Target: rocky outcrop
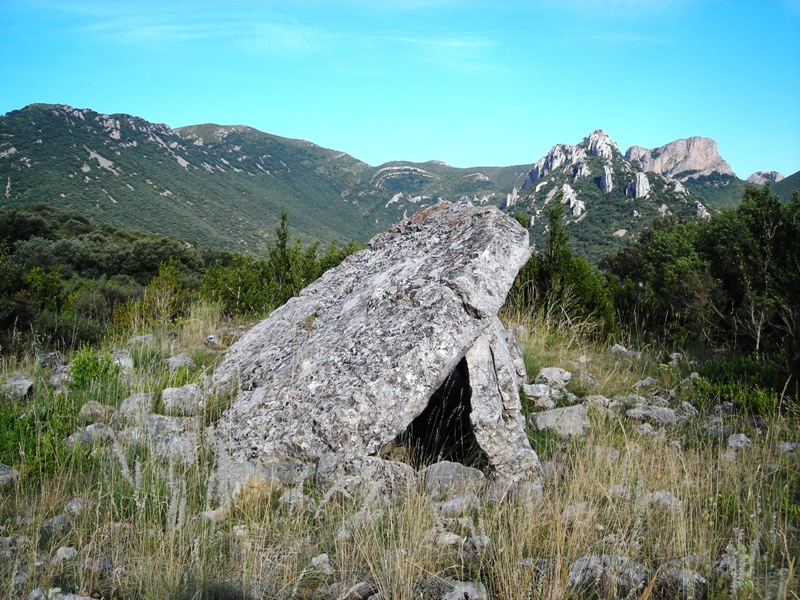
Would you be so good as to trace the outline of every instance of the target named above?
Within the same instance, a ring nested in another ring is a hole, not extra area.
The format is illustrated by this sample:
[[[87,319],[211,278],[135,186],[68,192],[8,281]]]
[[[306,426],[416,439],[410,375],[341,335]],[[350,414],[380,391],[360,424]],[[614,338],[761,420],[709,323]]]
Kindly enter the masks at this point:
[[[756,185],[762,185],[768,183],[777,183],[785,178],[782,174],[776,171],[758,171],[749,176],[746,181],[749,183]]]
[[[557,144],[551,148],[551,150],[536,162],[530,171],[521,189],[525,190],[529,188],[537,181],[545,177],[556,170],[565,166],[569,166],[575,169],[581,163],[586,161],[587,157],[585,150],[580,147],[567,144]]]
[[[599,129],[590,133],[587,139],[589,151],[592,155],[603,159],[609,162],[613,157],[615,152],[621,154],[619,147],[608,135],[604,130]]]
[[[370,241],[369,248],[348,258],[248,332],[232,346],[211,379],[216,394],[233,394],[236,398],[211,429],[208,440],[217,457],[220,494],[232,494],[243,482],[228,473],[253,473],[276,464],[324,465],[328,474],[351,457],[373,457],[387,444],[400,439],[434,458],[461,458],[462,451],[483,453],[498,476],[515,481],[537,476],[538,460],[526,438],[517,389],[524,376],[524,366],[516,344],[496,317],[516,274],[529,256],[527,231],[493,207],[479,208],[445,203],[420,212]],[[442,443],[432,448],[428,442],[440,436]]]
[[[603,173],[600,179],[599,187],[603,193],[607,194],[613,191],[613,170],[609,165],[604,165]]]
[[[638,161],[645,172],[652,172],[683,181],[693,178],[714,173],[734,176],[735,174],[718,152],[716,143],[713,139],[701,137],[691,137],[674,141],[655,149],[650,150],[639,146],[632,146],[625,152],[625,158],[629,161]]]
[[[645,173],[637,172],[633,180],[628,185],[626,189],[626,195],[637,199],[642,198],[646,198],[649,194],[651,189],[649,181]]]

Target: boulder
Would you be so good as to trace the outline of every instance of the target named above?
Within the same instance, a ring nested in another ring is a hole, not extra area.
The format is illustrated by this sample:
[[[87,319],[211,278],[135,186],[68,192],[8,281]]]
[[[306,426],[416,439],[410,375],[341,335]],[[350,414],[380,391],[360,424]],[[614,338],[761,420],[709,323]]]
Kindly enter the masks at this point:
[[[495,208],[443,203],[420,212],[372,239],[368,248],[347,258],[242,336],[229,350],[211,378],[211,391],[235,396],[230,406],[210,428],[207,439],[216,456],[220,477],[234,465],[247,462],[263,465],[292,462],[315,465],[325,456],[375,456],[384,445],[400,438],[423,455],[423,463],[449,459],[464,462],[477,457],[506,479],[523,480],[538,477],[538,460],[525,435],[518,390],[526,374],[518,346],[496,316],[517,273],[530,254],[527,231]]]
[[[8,378],[0,388],[3,394],[13,401],[20,401],[26,398],[33,392],[34,382],[33,380],[23,375],[17,374]]]
[[[168,414],[182,416],[193,416],[201,413],[203,405],[203,395],[200,387],[196,384],[188,384],[181,387],[171,388],[165,388],[161,393],[161,399],[164,412]]]
[[[573,436],[583,436],[590,425],[587,409],[585,405],[581,404],[561,408],[557,408],[529,415],[529,422],[535,429],[540,430],[548,429],[552,430],[561,437],[565,438]]]

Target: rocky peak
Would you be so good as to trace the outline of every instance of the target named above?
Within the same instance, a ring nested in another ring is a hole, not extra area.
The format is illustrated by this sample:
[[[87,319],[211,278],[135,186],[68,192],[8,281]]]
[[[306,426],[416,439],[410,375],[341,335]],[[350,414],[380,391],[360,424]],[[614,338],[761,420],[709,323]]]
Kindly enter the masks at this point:
[[[777,183],[785,178],[783,175],[776,171],[757,171],[748,177],[746,181],[749,183],[756,185],[762,185],[766,183]]]
[[[629,161],[638,161],[643,171],[655,173],[682,181],[714,173],[735,176],[731,168],[719,154],[716,143],[712,138],[696,137],[691,137],[674,141],[655,149],[648,149],[638,146],[632,146],[625,152],[625,158]]]
[[[568,167],[577,173],[580,171],[580,165],[585,162],[587,157],[584,149],[580,147],[567,144],[557,144],[546,154],[535,163],[522,187],[523,190],[530,188],[532,184],[548,175],[558,169],[564,167]]]
[[[621,154],[618,144],[609,138],[608,134],[603,129],[599,129],[591,132],[585,140],[588,145],[588,150],[592,155],[606,160],[607,161],[611,160],[615,151]]]

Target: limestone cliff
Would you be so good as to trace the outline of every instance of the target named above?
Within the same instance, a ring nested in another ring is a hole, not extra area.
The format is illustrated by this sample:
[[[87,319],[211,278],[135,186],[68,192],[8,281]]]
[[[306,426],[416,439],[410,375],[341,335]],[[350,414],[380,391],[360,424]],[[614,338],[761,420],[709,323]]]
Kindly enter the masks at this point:
[[[638,161],[643,171],[655,173],[682,181],[714,173],[735,176],[734,172],[723,158],[719,155],[716,142],[712,139],[701,137],[691,137],[674,141],[655,149],[648,149],[638,146],[632,146],[624,153],[627,161]]]

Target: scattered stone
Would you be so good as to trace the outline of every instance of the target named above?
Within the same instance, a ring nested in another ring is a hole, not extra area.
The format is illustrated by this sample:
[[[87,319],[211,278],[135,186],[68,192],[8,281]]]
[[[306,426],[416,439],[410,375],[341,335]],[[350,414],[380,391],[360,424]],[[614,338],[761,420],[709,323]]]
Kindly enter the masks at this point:
[[[65,514],[77,515],[84,511],[87,507],[87,503],[84,499],[80,497],[76,497],[71,500],[65,504],[62,510],[62,513]]]
[[[783,454],[795,452],[798,445],[794,442],[783,441],[777,443],[777,448],[779,452]],[[0,470],[0,486],[2,486],[2,473]]]
[[[651,388],[659,384],[658,380],[652,377],[648,377],[638,381],[634,384],[634,388],[638,389],[643,388]]]
[[[477,582],[467,582],[452,580],[446,580],[446,584],[451,587],[448,592],[438,597],[439,600],[489,600],[488,592],[484,584]]]
[[[132,346],[135,345],[149,346],[153,346],[156,342],[156,336],[152,334],[143,334],[145,335],[133,336],[128,340],[128,344]]]
[[[593,449],[595,456],[600,457],[604,457],[613,462],[619,461],[620,453],[617,449],[601,446],[594,446]]]
[[[194,367],[194,363],[193,359],[189,356],[185,354],[179,354],[166,359],[162,362],[168,367],[170,371],[174,371],[183,368],[190,368]]]
[[[68,390],[68,384],[72,383],[73,379],[69,365],[63,365],[65,366],[58,367],[50,378],[49,383],[56,388],[56,393],[66,393]]]
[[[752,445],[751,441],[745,434],[741,433],[736,433],[738,434],[733,434],[728,437],[727,444],[727,448],[739,448],[748,447]]]
[[[651,507],[673,512],[680,512],[682,509],[682,502],[671,493],[667,491],[657,490],[644,495],[643,500],[647,505]]]
[[[73,520],[71,516],[67,514],[61,514],[43,522],[41,526],[43,533],[49,537],[55,537],[67,531],[71,527]]]
[[[91,597],[64,592],[59,588],[52,588],[38,587],[27,596],[26,600],[92,600]]]
[[[688,423],[699,415],[698,411],[690,402],[683,401],[674,411],[677,421],[679,425],[684,425]]]
[[[231,347],[213,375],[211,388],[218,394],[237,393],[231,405],[208,431],[207,438],[219,464],[293,462],[316,466],[326,455],[349,457],[354,455],[373,456],[386,444],[409,432],[413,443],[445,437],[446,447],[429,451],[424,459],[459,459],[473,451],[484,451],[489,466],[501,477],[519,481],[538,477],[538,460],[526,437],[518,387],[524,379],[524,364],[515,341],[496,316],[517,273],[530,254],[527,231],[494,207],[474,207],[444,203],[426,209],[372,239],[367,249],[349,256],[249,331]],[[468,397],[472,413],[462,410]]]
[[[171,417],[153,414],[149,414],[142,419],[141,424],[122,430],[118,435],[121,441],[125,441],[129,444],[139,443],[147,446],[154,457],[171,462],[178,462],[184,465],[195,463],[200,443],[199,433],[202,423],[197,417]]]
[[[570,565],[568,576],[568,587],[574,594],[595,593],[602,597],[612,593],[615,598],[633,597],[646,586],[649,581],[649,572],[646,567],[631,560],[627,556],[596,555],[587,555],[580,558]]]
[[[455,493],[471,491],[478,492],[484,486],[486,479],[482,471],[453,462],[443,461],[429,466],[423,470],[421,474],[424,480],[426,493],[433,499],[441,498]]]
[[[553,367],[549,367],[541,369],[535,380],[538,383],[543,383],[558,388],[562,388],[567,385],[572,378],[572,373],[561,368]]]
[[[677,418],[674,410],[666,407],[649,405],[650,404],[639,404],[625,412],[627,418],[638,421],[645,421],[657,426],[668,427],[674,426],[677,422]]]
[[[120,371],[124,373],[132,373],[134,366],[134,362],[128,350],[124,349],[115,349],[110,351],[113,364],[119,367]]]
[[[20,374],[16,374],[7,379],[0,389],[3,393],[9,399],[17,402],[22,400],[32,394],[34,385],[34,381],[26,376]]]
[[[638,434],[644,437],[654,437],[658,435],[659,431],[655,429],[653,425],[649,423],[643,423],[636,427],[636,430]]]
[[[626,354],[628,353],[628,349],[624,346],[620,344],[617,343],[612,346],[610,350],[612,354]]]
[[[294,488],[284,492],[278,499],[278,503],[288,508],[293,511],[300,510],[313,510],[313,501],[298,488]]]
[[[670,360],[668,365],[675,367],[679,366],[683,359],[684,358],[682,354],[678,352],[674,352],[669,355]]]
[[[78,555],[77,551],[74,547],[70,547],[60,546],[55,552],[50,562],[51,565],[56,565],[62,562],[69,561],[75,559]]]
[[[533,384],[525,384],[523,387],[523,392],[530,403],[534,406],[549,409],[556,407],[554,399],[559,394],[547,384],[541,384],[535,383]]]
[[[78,420],[85,424],[91,424],[100,422],[107,423],[111,421],[116,411],[114,407],[106,405],[94,400],[90,400],[82,406],[78,414]]]
[[[328,586],[318,588],[317,592],[326,600],[365,600],[378,593],[378,589],[374,585],[367,582],[361,582],[351,586],[342,582],[338,582]]]
[[[470,492],[455,496],[442,503],[433,506],[442,515],[447,516],[462,515],[468,511],[480,508],[481,502],[474,492]]]
[[[49,370],[57,369],[66,365],[60,352],[54,351],[55,352],[42,353],[37,356],[37,363],[44,369],[51,369]]]
[[[362,506],[372,506],[405,497],[409,491],[417,485],[418,473],[407,464],[384,460],[378,457],[370,456],[327,454],[319,462],[315,476],[316,482],[321,488],[328,488],[322,505],[335,493],[341,493],[354,500],[361,502]]]
[[[329,554],[323,553],[311,559],[311,568],[317,573],[324,576],[331,576],[334,574],[334,570],[330,563]]]
[[[583,520],[586,516],[588,511],[589,505],[586,501],[581,503],[570,505],[564,508],[561,514],[561,520],[565,523],[570,523]]]
[[[94,423],[84,427],[80,428],[67,438],[65,442],[69,447],[84,446],[90,446],[97,442],[101,442],[113,439],[114,435],[114,430],[110,427],[102,423]]]
[[[595,375],[585,372],[581,372],[578,378],[578,382],[581,386],[585,388],[592,389],[598,388],[600,384],[598,379]]]
[[[437,534],[434,542],[436,546],[444,548],[449,547],[459,547],[463,544],[464,540],[461,536],[455,533],[446,531]]]
[[[537,430],[551,429],[558,435],[563,438],[575,436],[584,436],[590,424],[586,405],[577,405],[553,409],[529,415],[529,423]]]
[[[701,599],[706,597],[707,580],[695,571],[687,568],[675,567],[662,570],[658,575],[656,585],[656,589],[659,597],[668,598],[678,598],[682,600],[688,600]]]
[[[14,483],[19,477],[19,472],[12,468],[5,465],[0,464],[0,490],[7,485]]]
[[[170,415],[185,416],[193,416],[201,413],[203,406],[203,395],[202,391],[197,384],[188,384],[181,387],[173,388],[166,388],[162,391],[161,396],[162,405],[165,413]]]
[[[131,396],[125,399],[121,404],[118,412],[121,417],[132,419],[140,418],[151,412],[153,403],[153,396],[149,393],[139,393]]]
[[[212,334],[212,335],[207,336],[204,340],[204,345],[211,347],[215,347],[220,345],[220,340],[217,336]]]

